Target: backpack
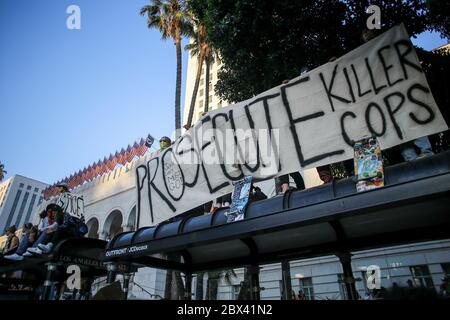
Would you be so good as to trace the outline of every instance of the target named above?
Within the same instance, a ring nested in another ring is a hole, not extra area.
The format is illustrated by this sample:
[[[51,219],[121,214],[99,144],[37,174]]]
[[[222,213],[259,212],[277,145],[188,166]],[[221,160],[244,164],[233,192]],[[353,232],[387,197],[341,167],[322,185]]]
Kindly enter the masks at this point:
[[[76,235],[80,237],[81,237],[85,236],[88,232],[88,228],[86,224],[84,223],[84,219],[82,219],[72,216],[70,216],[69,221],[70,225],[71,225],[74,227]]]
[[[81,222],[78,227],[78,230],[77,231],[79,236],[83,237],[84,236],[88,233],[88,228],[86,224],[82,222]]]

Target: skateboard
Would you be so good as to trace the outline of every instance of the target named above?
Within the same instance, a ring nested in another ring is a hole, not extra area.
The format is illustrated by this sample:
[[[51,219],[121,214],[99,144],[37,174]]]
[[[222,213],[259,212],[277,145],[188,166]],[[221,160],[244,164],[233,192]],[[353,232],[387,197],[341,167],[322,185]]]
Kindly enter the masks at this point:
[[[232,196],[232,201],[229,209],[225,214],[227,217],[227,223],[238,221],[244,219],[244,212],[249,200],[250,193],[252,182],[252,176],[247,176],[242,179],[234,183],[234,190]]]
[[[356,183],[356,188],[357,192],[364,192],[384,186],[384,170],[381,149],[378,141],[375,137],[366,138],[354,143],[354,164]]]

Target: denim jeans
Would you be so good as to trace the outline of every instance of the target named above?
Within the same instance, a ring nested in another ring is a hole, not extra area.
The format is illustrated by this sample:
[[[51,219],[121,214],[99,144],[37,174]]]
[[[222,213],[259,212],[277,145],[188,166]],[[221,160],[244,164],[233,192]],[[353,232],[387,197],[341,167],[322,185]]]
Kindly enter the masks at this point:
[[[41,233],[37,239],[34,243],[32,247],[35,248],[40,244],[44,242],[47,237],[47,233],[45,231],[41,232]]]
[[[27,249],[29,245],[29,234],[28,232],[22,235],[20,240],[19,245],[15,253],[19,255],[21,255],[26,252]]]
[[[429,140],[426,136],[414,140],[414,141],[409,142],[402,144],[399,146],[401,151],[401,153],[405,161],[411,161],[417,158],[418,156],[414,146],[415,146],[420,149],[420,154],[423,155],[429,155],[434,154]]]

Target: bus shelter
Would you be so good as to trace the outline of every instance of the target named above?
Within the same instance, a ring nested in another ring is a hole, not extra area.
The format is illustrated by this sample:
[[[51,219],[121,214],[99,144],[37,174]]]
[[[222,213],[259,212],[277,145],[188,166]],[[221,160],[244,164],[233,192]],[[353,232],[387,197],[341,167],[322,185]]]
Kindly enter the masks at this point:
[[[104,258],[113,265],[117,263],[130,263],[137,267],[150,267],[176,270],[186,273],[188,282],[193,273],[215,269],[248,266],[250,270],[251,299],[259,299],[258,266],[262,264],[328,255],[337,255],[342,265],[348,297],[357,299],[351,264],[351,251],[423,241],[450,238],[450,151],[424,158],[391,166],[385,169],[385,187],[361,193],[356,192],[354,181],[350,178],[301,191],[294,191],[268,199],[248,204],[244,220],[227,223],[226,208],[212,214],[185,218],[120,234],[108,243]],[[186,287],[190,290],[189,282]]]
[[[40,299],[45,300],[49,299],[52,286],[56,283],[61,284],[69,278],[73,273],[73,269],[68,267],[74,266],[79,270],[84,293],[86,293],[86,298],[89,298],[89,294],[93,280],[99,277],[106,277],[109,266],[102,259],[105,247],[107,242],[102,240],[89,238],[73,238],[64,240],[56,244],[50,253],[25,258],[20,261],[13,261],[4,259],[0,259],[0,294],[6,298],[11,298]],[[126,274],[130,273],[130,265],[119,264],[115,266],[116,271]],[[37,291],[39,287],[42,291]]]

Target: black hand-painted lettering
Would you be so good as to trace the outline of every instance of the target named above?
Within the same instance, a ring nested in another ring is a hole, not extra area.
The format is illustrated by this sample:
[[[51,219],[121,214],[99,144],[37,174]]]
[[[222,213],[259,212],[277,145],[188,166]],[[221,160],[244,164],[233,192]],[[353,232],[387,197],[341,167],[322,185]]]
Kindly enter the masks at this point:
[[[179,201],[182,197],[184,193],[185,189],[185,184],[184,175],[182,170],[175,156],[172,148],[169,148],[161,157],[161,161],[163,173],[163,179],[166,190],[170,197],[175,201]],[[176,162],[171,164],[172,169],[175,165],[178,169],[178,171],[171,169],[170,175],[166,170],[166,165],[171,165],[165,162],[165,159],[168,154],[172,154],[173,155],[172,159]],[[173,196],[172,189],[178,189],[181,188],[180,196]],[[167,182],[170,178],[173,184],[173,188],[169,188]]]
[[[378,87],[377,86],[375,82],[375,77],[374,79],[372,68],[369,63],[368,58],[365,58],[365,64],[368,71],[372,86],[373,89],[375,94],[377,94],[383,89],[387,87],[387,85],[382,85]]]
[[[404,76],[404,77],[407,81],[408,77],[408,74],[406,68],[406,66],[412,67],[412,68],[421,73],[423,72],[421,66],[414,63],[409,60],[406,59],[406,56],[413,51],[412,43],[408,40],[400,40],[396,42],[395,41],[394,46],[399,60],[403,70]],[[403,52],[401,52],[400,48],[401,46],[407,49]]]
[[[403,78],[400,78],[392,82],[389,75],[389,69],[393,68],[393,66],[392,64],[388,65],[387,64],[385,59],[382,53],[384,49],[385,50],[389,49],[392,47],[390,45],[386,45],[378,50],[377,53],[380,60],[382,64],[386,79],[389,86],[390,87],[391,87],[397,83],[404,80]]]
[[[376,136],[378,137],[383,136],[386,131],[386,120],[383,112],[381,108],[377,103],[371,102],[367,107],[365,113],[365,118],[367,126],[371,134]],[[382,123],[382,127],[381,132],[377,132],[373,126],[371,120],[371,112],[372,108],[374,108],[378,111],[381,116]]]
[[[222,151],[219,145],[219,143],[216,138],[215,140],[216,148],[218,154],[220,165],[221,168],[224,175],[229,179],[233,181],[236,181],[241,179],[244,177],[244,173],[242,172],[242,168],[240,164],[237,164],[237,167],[240,173],[238,176],[233,176],[228,172],[226,167],[225,164],[225,159],[224,159]],[[217,129],[216,123],[216,119],[220,117],[222,117],[227,121],[228,121],[228,117],[226,113],[220,113],[215,115],[212,119],[212,123],[213,129]]]
[[[141,209],[141,190],[142,190],[144,186],[144,182],[148,174],[147,166],[143,165],[141,165],[136,168],[136,182],[138,194],[137,205],[137,226],[139,226]],[[138,169],[144,169],[144,174],[142,178],[140,176],[140,170]],[[151,216],[152,220],[153,222],[153,216]]]
[[[159,189],[155,184],[154,182],[153,182],[158,172],[159,166],[159,157],[156,157],[151,159],[147,162],[148,180],[147,179],[148,187],[148,196],[150,208],[151,218],[153,223],[154,219],[152,201],[152,187],[155,191],[173,212],[176,212],[176,209],[171,202]],[[152,171],[150,168],[150,164],[155,161],[156,161],[156,168],[154,171],[153,177],[152,175]]]
[[[351,68],[357,84],[358,94],[358,95],[360,98],[369,93],[373,91],[371,89],[367,89],[365,92],[361,92],[361,86],[358,75],[356,71],[355,67],[352,63],[351,66]]]
[[[395,115],[400,109],[403,105],[405,101],[405,99],[404,95],[400,92],[394,92],[384,97],[384,99],[383,100],[386,106],[389,115],[397,134],[400,139],[403,139],[403,134],[401,130],[395,117]],[[394,107],[392,106],[390,99],[393,97],[401,98],[400,99],[399,103]]]
[[[185,179],[185,185],[190,188],[191,188],[195,186],[197,182],[200,170],[200,162],[199,164],[200,158],[198,152],[194,148],[190,148],[186,150],[184,150],[178,151],[179,148],[183,140],[186,138],[192,146],[192,138],[190,135],[186,135],[181,137],[177,146],[177,154],[181,156],[182,155],[187,153],[191,153],[195,155],[197,159],[195,160],[191,158],[193,162],[195,161],[197,167],[196,172],[194,178],[192,182],[187,182]]]
[[[266,120],[269,132],[269,136],[275,155],[275,159],[279,159],[278,150],[278,146],[273,146],[273,142],[274,140],[272,136],[272,128],[273,130],[269,108],[268,99],[272,99],[277,97],[281,94],[278,93],[264,97],[263,103],[265,115]],[[281,171],[281,161],[278,160],[278,171]]]
[[[318,73],[321,80],[327,95],[331,108],[331,109],[334,113],[335,110],[333,102],[333,98],[338,100],[344,103],[350,103],[351,101],[342,97],[332,93],[333,86],[337,71],[338,64],[336,64],[333,70],[332,75],[329,86],[327,86],[326,82],[322,73]]]
[[[346,67],[344,67],[343,70],[346,81],[349,89],[349,93],[352,99],[352,102],[355,103],[355,97],[352,86]]]
[[[414,121],[419,124],[423,125],[428,123],[434,120],[435,116],[434,112],[433,112],[432,108],[423,102],[418,100],[414,97],[413,96],[413,90],[417,90],[421,91],[426,94],[430,94],[430,90],[427,88],[418,83],[416,83],[411,86],[408,90],[407,95],[408,99],[415,104],[420,106],[426,110],[429,114],[428,118],[422,120],[418,118],[417,117],[413,112],[410,112],[409,115],[413,121]]]
[[[320,111],[300,118],[294,119],[292,114],[291,107],[288,100],[287,96],[286,89],[304,82],[309,81],[309,77],[307,76],[296,81],[285,85],[281,87],[281,92],[283,104],[287,113],[290,124],[290,127],[296,149],[297,155],[301,166],[303,167],[331,156],[336,155],[343,154],[345,150],[339,150],[328,152],[312,157],[308,159],[304,159],[300,143],[299,138],[296,131],[296,123],[309,120],[323,116],[324,116],[324,112]]]
[[[353,147],[353,142],[348,135],[345,129],[345,118],[349,116],[353,118],[356,118],[356,116],[353,112],[349,111],[343,113],[340,120],[341,128],[341,133],[344,140],[349,146]]]
[[[228,181],[221,184],[215,187],[212,186],[204,164],[203,157],[203,152],[210,144],[211,146],[211,142],[209,141],[202,145],[198,140],[199,135],[197,133],[196,136],[196,141],[198,146],[201,146],[201,150],[200,155],[202,171],[206,180],[208,189],[211,194],[216,192],[223,188],[224,188],[230,184]],[[202,126],[207,122],[211,121],[211,117],[208,115],[202,119],[201,122],[201,126]]]

